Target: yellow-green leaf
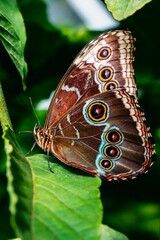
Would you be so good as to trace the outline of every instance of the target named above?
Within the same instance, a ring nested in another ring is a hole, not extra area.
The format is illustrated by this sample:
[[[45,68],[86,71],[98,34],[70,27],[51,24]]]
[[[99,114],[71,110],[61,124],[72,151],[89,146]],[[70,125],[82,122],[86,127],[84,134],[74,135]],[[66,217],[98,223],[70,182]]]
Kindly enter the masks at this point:
[[[137,10],[141,9],[144,5],[151,1],[151,0],[118,0],[105,0],[105,2],[109,10],[113,15],[113,16],[116,20],[120,21],[127,18],[128,17],[134,14]]]

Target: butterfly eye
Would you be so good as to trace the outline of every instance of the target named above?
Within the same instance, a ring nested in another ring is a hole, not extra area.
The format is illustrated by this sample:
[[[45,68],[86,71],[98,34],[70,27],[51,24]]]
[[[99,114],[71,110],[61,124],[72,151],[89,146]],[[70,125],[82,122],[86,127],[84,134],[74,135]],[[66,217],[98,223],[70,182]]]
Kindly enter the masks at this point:
[[[106,141],[107,141],[112,144],[115,143],[113,144],[117,144],[121,142],[122,140],[122,135],[119,131],[115,130],[111,130],[107,133],[106,137]]]
[[[111,158],[116,158],[120,156],[120,152],[119,148],[115,146],[107,145],[104,149],[104,154],[107,156]]]
[[[118,88],[118,84],[117,83],[112,81],[112,82],[107,83],[104,87],[104,91],[113,90]]]
[[[98,122],[102,121],[106,118],[107,114],[107,107],[104,103],[100,102],[95,102],[91,104],[88,109],[88,115],[92,121],[94,121]]]
[[[97,59],[103,60],[107,59],[107,57],[108,59],[111,54],[111,49],[107,47],[102,47],[98,52],[97,57],[99,58]]]
[[[100,161],[100,165],[103,169],[108,170],[110,170],[113,166],[113,162],[111,160],[107,159],[103,158],[105,159],[101,159]]]
[[[106,67],[102,68],[99,72],[99,79],[102,81],[106,81],[110,80],[113,76],[113,71],[111,67]]]

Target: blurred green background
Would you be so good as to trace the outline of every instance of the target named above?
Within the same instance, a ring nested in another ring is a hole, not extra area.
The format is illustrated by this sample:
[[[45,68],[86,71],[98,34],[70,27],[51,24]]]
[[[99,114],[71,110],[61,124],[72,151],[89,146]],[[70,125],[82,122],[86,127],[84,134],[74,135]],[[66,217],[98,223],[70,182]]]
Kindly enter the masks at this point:
[[[113,228],[127,235],[130,240],[139,240],[143,239],[150,240],[154,240],[159,239],[160,234],[159,230],[160,224],[160,189],[159,185],[160,173],[160,160],[159,162],[160,150],[159,146],[160,140],[160,46],[159,21],[159,15],[160,5],[159,1],[152,1],[142,9],[126,20],[120,23],[119,29],[128,29],[132,31],[137,40],[136,47],[135,75],[139,92],[139,100],[144,110],[156,143],[157,160],[147,175],[141,177],[132,181],[109,183],[111,182],[103,182],[101,189],[101,195],[104,208],[104,213],[103,222]],[[2,45],[0,45],[1,60],[0,65],[0,76],[8,108],[15,131],[32,130],[36,122],[31,110],[28,97],[31,96],[35,109],[40,100],[49,98],[50,94],[56,87],[65,72],[77,54],[88,41],[100,33],[98,32],[86,30],[84,26],[79,26],[77,29],[76,25],[68,27],[54,26],[49,23],[46,12],[46,6],[44,2],[39,0],[35,1],[27,1],[18,1],[20,9],[24,18],[27,35],[27,43],[25,51],[25,57],[28,64],[28,75],[26,80],[27,90],[24,94],[20,77],[12,62],[4,49]],[[5,158],[3,150],[3,144],[1,144],[0,157],[1,161],[0,168],[0,204],[2,208],[0,216],[0,239],[6,239],[13,238],[14,234],[11,229],[9,221],[8,200],[8,195],[6,189],[5,164]],[[17,137],[23,147],[25,152],[29,151],[34,141],[33,136],[21,135]],[[38,117],[42,125],[47,111],[37,111]],[[37,153],[42,151],[38,148],[36,148]]]

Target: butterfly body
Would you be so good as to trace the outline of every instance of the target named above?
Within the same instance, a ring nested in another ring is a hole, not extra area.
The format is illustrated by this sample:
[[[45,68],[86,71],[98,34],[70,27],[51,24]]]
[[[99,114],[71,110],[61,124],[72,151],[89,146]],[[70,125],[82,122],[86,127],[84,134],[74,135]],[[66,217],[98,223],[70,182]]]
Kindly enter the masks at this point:
[[[134,58],[133,54],[134,50],[134,39],[130,31],[122,31],[118,30],[102,34],[91,42],[82,50],[66,73],[61,81],[51,102],[45,122],[44,127],[36,126],[34,132],[38,144],[45,152],[53,154],[63,162],[68,165],[81,169],[91,174],[103,177],[108,180],[113,180],[130,178],[134,178],[140,173],[146,172],[153,162],[155,154],[154,147],[150,130],[146,123],[145,116],[138,103],[137,90],[134,78],[133,62]]]

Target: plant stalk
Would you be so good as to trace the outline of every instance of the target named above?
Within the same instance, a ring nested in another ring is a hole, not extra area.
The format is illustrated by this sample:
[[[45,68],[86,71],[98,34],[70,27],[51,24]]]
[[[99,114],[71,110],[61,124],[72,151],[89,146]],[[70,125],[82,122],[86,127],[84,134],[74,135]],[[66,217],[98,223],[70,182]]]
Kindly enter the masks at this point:
[[[4,132],[7,125],[12,129],[13,129],[12,126],[12,125],[9,114],[6,103],[5,98],[3,92],[1,82],[0,85],[0,123],[2,127],[3,132]]]

